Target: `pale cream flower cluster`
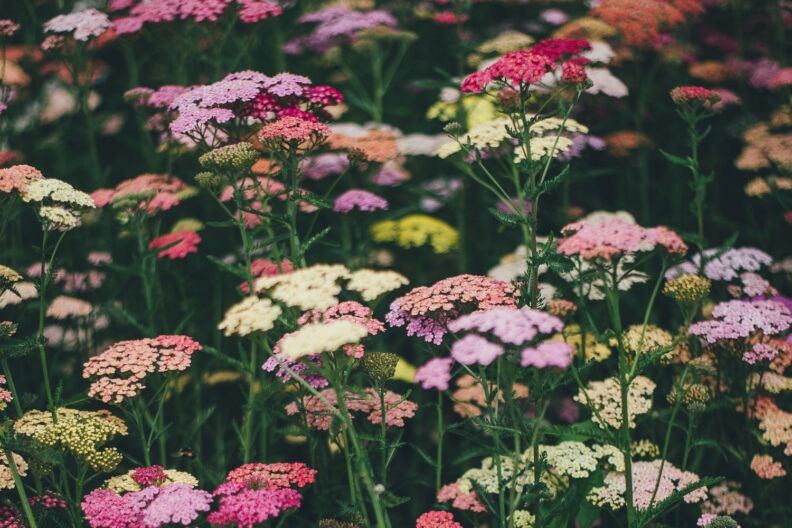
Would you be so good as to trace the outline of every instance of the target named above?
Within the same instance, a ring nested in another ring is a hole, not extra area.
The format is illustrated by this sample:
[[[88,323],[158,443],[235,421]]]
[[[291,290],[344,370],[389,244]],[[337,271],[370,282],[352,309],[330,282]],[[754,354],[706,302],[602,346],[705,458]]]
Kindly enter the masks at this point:
[[[244,337],[254,332],[266,332],[272,329],[275,323],[282,312],[281,308],[269,299],[250,296],[232,306],[227,310],[223,319],[217,327],[227,336],[236,335]]]
[[[304,325],[298,330],[284,337],[281,343],[281,350],[280,357],[294,361],[303,357],[315,355],[327,352],[333,352],[345,345],[357,343],[369,334],[366,326],[347,320],[340,319],[321,323],[311,323]]]
[[[89,195],[60,180],[52,178],[45,178],[32,181],[22,195],[23,201],[35,204],[39,216],[43,222],[45,229],[65,231],[77,227],[80,221],[80,212],[86,209],[95,208],[95,203]]]
[[[46,179],[35,180],[29,184],[26,192],[21,195],[24,202],[43,202],[47,200],[60,204],[73,206],[80,208],[94,208],[95,204],[92,198],[87,194],[74,188],[74,187],[64,181],[53,178],[44,178]]]
[[[554,117],[539,120],[529,125],[529,144],[530,156],[533,161],[539,160],[546,156],[556,157],[569,150],[574,143],[567,135],[588,132],[588,128],[584,125],[571,118],[565,120]],[[497,148],[505,141],[512,139],[509,129],[514,129],[514,122],[509,117],[500,117],[490,121],[473,126],[465,135],[442,145],[436,151],[437,156],[444,159],[463,150],[463,145],[469,144],[476,149]],[[526,152],[519,145],[515,150],[515,162],[526,160]]]
[[[534,528],[536,519],[534,515],[529,512],[525,510],[516,510],[512,515],[512,517],[514,528]]]
[[[623,455],[616,446],[595,444],[590,447],[579,441],[565,441],[555,445],[540,445],[540,453],[546,456],[549,469],[542,474],[541,480],[548,488],[549,493],[554,496],[568,485],[571,479],[582,479],[587,478],[600,467],[613,471],[624,471],[624,460]],[[455,483],[463,493],[470,493],[480,489],[488,493],[496,494],[500,492],[497,466],[492,456],[483,459],[479,468],[468,469]],[[505,486],[509,488],[516,486],[520,489],[533,483],[533,451],[529,447],[517,461],[517,469],[513,458],[503,457],[500,462],[500,473]]]
[[[373,301],[385,293],[395,290],[409,282],[403,275],[392,271],[380,271],[363,269],[352,272],[341,264],[319,264],[276,276],[258,278],[255,284],[256,291],[284,304],[304,311],[311,310],[325,310],[339,303],[339,294],[344,289],[358,293],[364,301]],[[347,281],[344,286],[341,281]]]
[[[265,293],[272,298],[289,306],[298,308],[302,310],[325,310],[337,304],[341,288],[337,281],[349,278],[350,273],[348,269],[342,265],[334,264],[319,264],[307,268],[299,269],[289,273],[256,279],[255,290],[260,293]]]
[[[40,206],[38,211],[39,216],[50,229],[64,231],[72,229],[78,226],[80,222],[79,216],[68,209],[58,206]]]
[[[601,381],[590,382],[585,390],[580,390],[574,400],[590,408],[592,412],[592,420],[600,427],[604,429],[608,426],[619,429],[622,423],[622,416],[621,393],[619,381],[615,376]],[[628,417],[630,429],[635,427],[635,417],[646,413],[652,408],[652,395],[656,387],[655,383],[645,376],[637,376],[630,384],[628,391]]]
[[[497,148],[501,143],[510,138],[507,128],[511,128],[512,124],[510,119],[506,117],[501,117],[491,121],[480,124],[473,127],[465,134],[459,138],[459,142],[455,140],[450,141],[440,146],[436,152],[437,157],[444,159],[463,150],[461,145],[470,143],[475,149]]]
[[[392,271],[379,271],[368,269],[361,269],[351,273],[346,288],[349,290],[359,293],[363,300],[367,302],[375,300],[385,293],[395,290],[409,283],[408,279],[399,273]]]

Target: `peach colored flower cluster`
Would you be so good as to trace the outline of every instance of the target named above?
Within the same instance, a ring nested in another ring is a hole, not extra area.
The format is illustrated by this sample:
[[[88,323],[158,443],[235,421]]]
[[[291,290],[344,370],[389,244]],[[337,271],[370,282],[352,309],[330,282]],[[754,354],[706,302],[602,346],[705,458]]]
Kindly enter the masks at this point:
[[[768,480],[785,476],[787,473],[781,462],[774,460],[772,456],[755,454],[752,459],[750,465],[751,470],[760,478],[763,479]]]
[[[147,375],[154,373],[165,373],[185,370],[190,366],[192,353],[202,349],[200,344],[185,335],[162,335],[157,337],[126,341],[116,343],[100,354],[89,359],[84,365],[83,378],[97,378],[91,384],[88,395],[99,399],[107,403],[121,403],[127,398],[136,396],[145,386],[143,382]]]
[[[288,415],[297,415],[304,409],[306,422],[312,428],[325,431],[329,430],[338,411],[335,407],[330,408],[322,400],[315,396],[307,396],[302,399],[300,406],[295,401],[284,407]],[[367,414],[367,418],[372,424],[379,425],[382,421],[382,411],[378,393],[373,389],[369,388],[361,393],[351,392],[345,392],[346,405],[349,411]],[[392,391],[385,391],[385,421],[388,427],[404,427],[406,419],[414,417],[418,407],[415,403]],[[319,393],[328,403],[334,406],[338,404],[337,395],[333,389],[325,389]]]

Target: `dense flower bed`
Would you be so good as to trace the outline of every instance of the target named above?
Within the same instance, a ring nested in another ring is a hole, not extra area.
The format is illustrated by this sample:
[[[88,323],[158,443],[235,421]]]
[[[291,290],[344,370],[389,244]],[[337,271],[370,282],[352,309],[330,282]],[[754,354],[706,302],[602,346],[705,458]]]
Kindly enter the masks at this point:
[[[17,0],[0,14],[0,527],[162,528],[175,526],[357,528],[788,527],[792,457],[792,74],[790,59],[790,1],[662,0],[344,0],[322,1],[250,0]]]

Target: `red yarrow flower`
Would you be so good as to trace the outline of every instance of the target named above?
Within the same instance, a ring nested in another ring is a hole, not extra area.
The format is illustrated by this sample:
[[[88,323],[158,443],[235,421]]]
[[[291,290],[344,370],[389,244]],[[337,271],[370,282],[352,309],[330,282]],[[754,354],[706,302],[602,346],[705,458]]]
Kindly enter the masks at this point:
[[[583,40],[561,39],[546,39],[538,43],[529,49],[513,51],[504,55],[487,68],[469,75],[464,79],[461,85],[461,91],[469,93],[482,93],[490,83],[497,81],[513,88],[539,83],[546,74],[556,69],[558,62],[564,60],[562,67],[567,81],[582,82],[586,79],[581,60],[574,60],[576,55],[590,48],[590,44]]]
[[[721,98],[718,92],[699,86],[680,86],[671,90],[670,95],[674,103],[683,106],[693,106],[697,107],[706,105],[708,106],[718,102]]]

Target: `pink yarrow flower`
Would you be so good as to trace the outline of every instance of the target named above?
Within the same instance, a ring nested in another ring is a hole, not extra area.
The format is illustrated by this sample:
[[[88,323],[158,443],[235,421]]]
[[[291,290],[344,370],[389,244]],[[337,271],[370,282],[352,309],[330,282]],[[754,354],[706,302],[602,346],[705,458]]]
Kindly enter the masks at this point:
[[[424,513],[416,520],[416,528],[463,528],[461,524],[455,521],[454,516],[451,512],[435,510]]]
[[[163,235],[152,240],[147,247],[151,250],[163,249],[157,255],[158,258],[167,258],[172,260],[184,258],[189,254],[198,253],[197,245],[201,242],[201,238],[198,233],[191,231],[179,231],[179,232]]]
[[[567,225],[562,230],[563,237],[558,244],[558,252],[568,256],[578,256],[586,260],[592,260],[596,259],[609,260],[620,255],[651,251],[659,246],[665,249],[669,253],[675,255],[683,255],[687,250],[687,246],[677,234],[662,226],[651,228],[647,228],[619,219],[613,219],[597,224],[579,222]]]
[[[343,193],[336,198],[333,209],[335,212],[344,213],[348,213],[355,209],[364,212],[372,212],[378,210],[385,210],[389,207],[387,200],[375,194],[365,190],[357,189],[353,189]]]

